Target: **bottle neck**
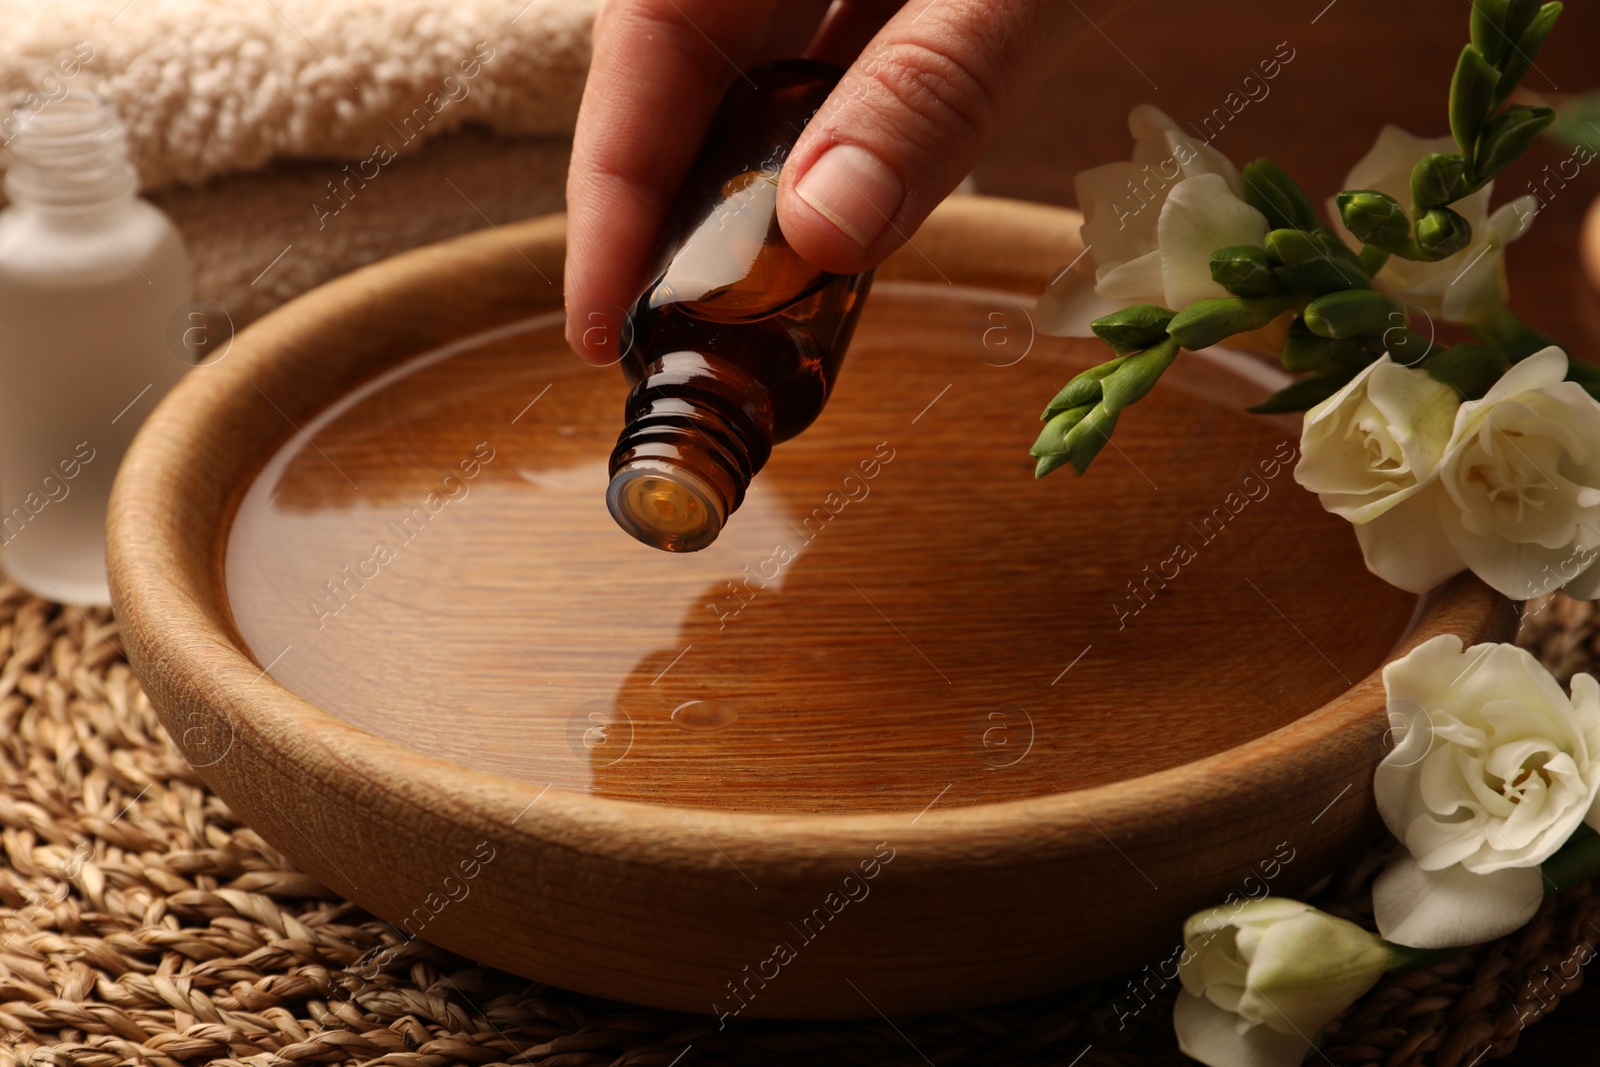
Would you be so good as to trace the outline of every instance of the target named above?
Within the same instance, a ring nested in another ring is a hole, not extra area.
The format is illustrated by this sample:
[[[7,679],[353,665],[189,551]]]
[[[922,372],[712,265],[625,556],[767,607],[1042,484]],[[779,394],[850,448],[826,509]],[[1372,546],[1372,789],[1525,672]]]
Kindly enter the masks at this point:
[[[10,163],[4,178],[5,193],[14,205],[52,212],[84,213],[118,207],[131,202],[137,194],[137,175],[129,161],[124,127],[110,103],[95,94],[75,89],[32,112],[17,110],[6,125]]]
[[[696,551],[714,541],[728,517],[742,503],[747,487],[771,455],[774,411],[766,390],[736,366],[707,353],[684,350],[669,353],[650,363],[630,393],[625,408],[625,425],[611,457],[607,506],[622,528],[644,543],[671,551]]]

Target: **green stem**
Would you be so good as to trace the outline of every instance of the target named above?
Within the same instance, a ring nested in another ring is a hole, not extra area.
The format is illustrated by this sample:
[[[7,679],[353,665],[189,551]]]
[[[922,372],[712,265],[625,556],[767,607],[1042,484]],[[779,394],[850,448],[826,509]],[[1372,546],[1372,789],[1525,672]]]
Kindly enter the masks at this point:
[[[1385,972],[1394,973],[1409,973],[1427,968],[1450,959],[1468,950],[1472,946],[1438,949],[1422,949],[1386,942],[1389,954],[1384,967]]]
[[[1368,276],[1374,278],[1379,273],[1390,257],[1391,253],[1383,249],[1370,245],[1365,245],[1360,254],[1361,266]]]
[[[1473,332],[1487,344],[1505,353],[1511,362],[1515,363],[1538,351],[1557,343],[1537,329],[1526,323],[1507,306],[1502,305],[1488,316],[1468,323]]]

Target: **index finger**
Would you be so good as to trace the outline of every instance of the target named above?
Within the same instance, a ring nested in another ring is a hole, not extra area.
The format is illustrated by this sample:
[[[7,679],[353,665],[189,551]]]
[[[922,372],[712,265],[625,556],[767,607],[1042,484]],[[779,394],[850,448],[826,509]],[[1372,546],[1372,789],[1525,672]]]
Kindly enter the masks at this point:
[[[724,88],[741,74],[739,65],[773,18],[777,0],[626,0],[606,5],[595,20],[592,64],[581,102],[567,184],[568,238],[565,283],[568,343],[587,361],[606,365],[619,359],[622,318],[645,280],[641,276],[669,204],[691,164]]]

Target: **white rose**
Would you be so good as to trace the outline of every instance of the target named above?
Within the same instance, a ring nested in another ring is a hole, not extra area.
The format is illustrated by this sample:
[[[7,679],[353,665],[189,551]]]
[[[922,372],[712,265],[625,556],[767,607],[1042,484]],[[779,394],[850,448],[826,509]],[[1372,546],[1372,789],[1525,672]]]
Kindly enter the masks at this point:
[[[1374,772],[1376,804],[1388,828],[1406,845],[1372,887],[1377,927],[1390,941],[1421,948],[1456,947],[1484,942],[1518,929],[1536,913],[1545,892],[1539,865],[1563,845],[1581,823],[1600,824],[1594,801],[1600,788],[1600,683],[1585,673],[1573,677],[1571,698],[1531,654],[1511,644],[1483,644],[1464,650],[1459,636],[1441,634],[1384,668],[1390,720],[1400,737],[1397,745]]]
[[[1220,908],[1190,917],[1184,928],[1185,950],[1178,963],[1182,988],[1174,1007],[1174,1028],[1183,1053],[1211,1067],[1299,1067],[1318,1032],[1377,982],[1389,955],[1381,938],[1356,925],[1292,900],[1267,898],[1227,910]]]
[[[1082,285],[1070,271],[1061,273],[1038,300],[1035,318],[1041,332],[1052,335],[1091,336],[1090,321],[1131,305],[1152,303],[1179,310],[1200,299],[1230,295],[1211,278],[1210,255],[1221,247],[1262,244],[1269,227],[1265,216],[1243,201],[1241,174],[1223,154],[1181,131],[1169,116],[1149,104],[1132,109],[1128,123],[1136,142],[1132,161],[1112,163],[1080,172],[1074,182],[1085,220],[1081,231],[1086,253],[1096,266],[1094,287]]]
[[[1466,220],[1472,229],[1472,243],[1462,251],[1431,264],[1391,257],[1374,281],[1380,288],[1424,310],[1427,314],[1457,323],[1487,320],[1506,304],[1506,291],[1503,261],[1504,247],[1525,233],[1538,209],[1537,197],[1525,196],[1506,204],[1490,215],[1489,206],[1493,183],[1448,206]],[[1457,147],[1452,137],[1420,139],[1395,125],[1385,126],[1370,152],[1351,169],[1343,188],[1350,190],[1372,190],[1388,194],[1404,205],[1411,205],[1410,176],[1416,163],[1430,153],[1453,153]],[[1339,232],[1344,230],[1336,202],[1329,201],[1329,209]]]
[[[1371,521],[1419,490],[1433,473],[1446,448],[1460,399],[1456,391],[1422,371],[1397,365],[1386,355],[1365,368],[1337,393],[1310,409],[1304,417],[1300,459],[1294,473],[1297,483],[1318,494],[1325,508],[1357,524]]]
[[[1515,364],[1482,399],[1460,404],[1449,441],[1430,478],[1387,510],[1355,527],[1369,568],[1391,584],[1419,594],[1467,568],[1503,595],[1521,601],[1559,588],[1580,599],[1594,599],[1600,587],[1600,457],[1600,404],[1576,383],[1564,381],[1568,358],[1552,346]]]

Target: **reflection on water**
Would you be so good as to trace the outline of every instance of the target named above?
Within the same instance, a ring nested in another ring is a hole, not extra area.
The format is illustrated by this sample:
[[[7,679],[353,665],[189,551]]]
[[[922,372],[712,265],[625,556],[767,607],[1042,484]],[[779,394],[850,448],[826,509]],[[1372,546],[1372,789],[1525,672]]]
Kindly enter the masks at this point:
[[[1366,575],[1349,531],[1281,472],[1267,479],[1263,466],[1293,433],[1238,409],[1260,389],[1187,356],[1124,424],[1090,476],[1033,482],[1027,449],[1042,399],[1100,353],[1087,343],[1038,339],[1023,359],[996,367],[979,340],[1007,296],[886,283],[875,293],[832,404],[812,430],[780,448],[719,540],[700,554],[659,554],[621,533],[605,510],[606,458],[619,426],[624,388],[616,369],[590,369],[566,352],[558,319],[545,317],[418,357],[337,404],[285,444],[247,492],[231,531],[225,567],[231,609],[253,654],[278,682],[347,722],[450,761],[529,780],[638,800],[746,810],[907,810],[1027,796],[1115,780],[1230,747],[1314,709],[1377,665],[1409,618],[1412,600]],[[1229,510],[1244,484],[1248,507]]]

